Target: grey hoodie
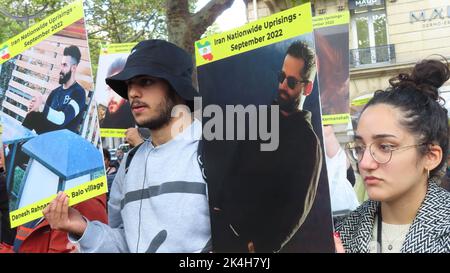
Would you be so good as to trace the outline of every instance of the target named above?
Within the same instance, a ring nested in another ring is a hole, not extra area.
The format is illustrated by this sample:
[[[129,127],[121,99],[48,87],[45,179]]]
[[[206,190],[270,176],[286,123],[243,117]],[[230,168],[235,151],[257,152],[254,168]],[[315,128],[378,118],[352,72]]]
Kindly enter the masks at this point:
[[[155,147],[148,141],[144,142],[138,149],[133,158],[126,174],[125,167],[126,158],[124,158],[113,183],[108,204],[109,226],[97,221],[88,222],[88,226],[83,235],[78,241],[69,235],[71,242],[79,243],[81,252],[202,252],[211,250],[211,239],[209,212],[207,196],[207,187],[202,175],[197,159],[197,149],[202,130],[201,123],[195,119],[192,124],[174,139],[162,145]]]

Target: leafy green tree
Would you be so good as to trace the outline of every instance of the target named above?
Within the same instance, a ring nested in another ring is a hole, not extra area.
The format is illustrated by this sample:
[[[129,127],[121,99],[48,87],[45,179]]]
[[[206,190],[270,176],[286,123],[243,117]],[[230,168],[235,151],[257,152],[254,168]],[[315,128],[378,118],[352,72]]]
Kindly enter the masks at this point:
[[[232,5],[235,0],[210,0],[206,6],[194,14],[197,0],[154,0],[150,1],[142,0],[85,0],[84,6],[91,59],[94,75],[96,71],[101,43],[119,43],[136,42],[147,39],[154,38],[167,39],[194,54],[193,44],[197,40],[203,35],[221,13]],[[16,35],[71,2],[73,0],[26,0],[22,1],[12,0],[0,0],[0,25],[2,29],[0,33],[0,41],[3,42]],[[209,33],[217,32],[217,28],[211,27]]]
[[[164,0],[155,0],[151,1],[139,0],[87,0],[84,4],[88,34],[91,59],[94,75],[97,69],[100,48],[100,44],[109,43],[123,43],[136,42],[147,39],[156,38],[167,39],[167,32],[165,19]]]
[[[25,30],[29,27],[66,5],[73,1],[65,0],[32,0],[34,1],[26,0],[22,1],[12,0],[0,0],[0,25],[1,29],[0,34],[0,43],[4,42]]]
[[[202,35],[206,31],[209,26],[213,24],[217,17],[220,15],[234,3],[234,0],[211,0],[201,9],[194,14],[190,9],[188,0],[166,0],[166,16],[167,22],[168,40],[176,44],[185,49],[192,54],[194,53],[194,42],[200,39]]]

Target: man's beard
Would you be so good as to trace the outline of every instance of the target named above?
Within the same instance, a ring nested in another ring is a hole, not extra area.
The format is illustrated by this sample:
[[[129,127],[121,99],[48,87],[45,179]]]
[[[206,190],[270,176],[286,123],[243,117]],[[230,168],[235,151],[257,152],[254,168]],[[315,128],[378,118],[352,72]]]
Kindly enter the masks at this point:
[[[171,116],[172,110],[175,105],[174,101],[169,97],[165,97],[163,101],[158,107],[160,108],[159,114],[157,117],[150,119],[152,120],[145,121],[141,124],[137,124],[141,127],[145,127],[151,130],[156,130],[161,128],[167,124],[168,124],[171,118]]]
[[[277,94],[277,98],[275,100],[276,103],[278,103],[280,110],[289,113],[291,113],[298,110],[299,109],[300,101],[300,96],[293,98],[289,97],[288,92],[282,89],[279,89]],[[279,94],[284,93],[288,98],[286,99],[282,98]]]
[[[70,80],[71,76],[71,71],[69,70],[68,72],[64,74],[65,73],[61,72],[60,71],[59,84],[64,84],[68,82]]]

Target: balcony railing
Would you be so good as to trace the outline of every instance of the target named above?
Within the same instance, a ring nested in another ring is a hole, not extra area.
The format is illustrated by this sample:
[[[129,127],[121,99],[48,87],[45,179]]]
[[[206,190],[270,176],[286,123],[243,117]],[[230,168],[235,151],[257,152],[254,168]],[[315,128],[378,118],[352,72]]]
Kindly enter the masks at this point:
[[[369,65],[392,63],[395,63],[395,48],[394,44],[386,45],[366,48],[350,49],[350,66],[351,68]]]

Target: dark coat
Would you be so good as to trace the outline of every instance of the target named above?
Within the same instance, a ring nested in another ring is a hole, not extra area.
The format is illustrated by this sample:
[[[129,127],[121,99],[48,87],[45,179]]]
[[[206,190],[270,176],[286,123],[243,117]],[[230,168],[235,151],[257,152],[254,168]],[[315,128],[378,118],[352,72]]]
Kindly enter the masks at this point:
[[[202,150],[204,166],[207,178],[211,215],[213,246],[215,252],[248,252],[248,243],[252,241],[256,252],[278,252],[297,231],[306,218],[314,201],[322,164],[322,155],[319,141],[309,122],[309,111],[295,113],[287,117],[280,115],[279,129],[279,147],[274,151],[261,151],[261,140],[251,141],[227,141],[205,142]]]

